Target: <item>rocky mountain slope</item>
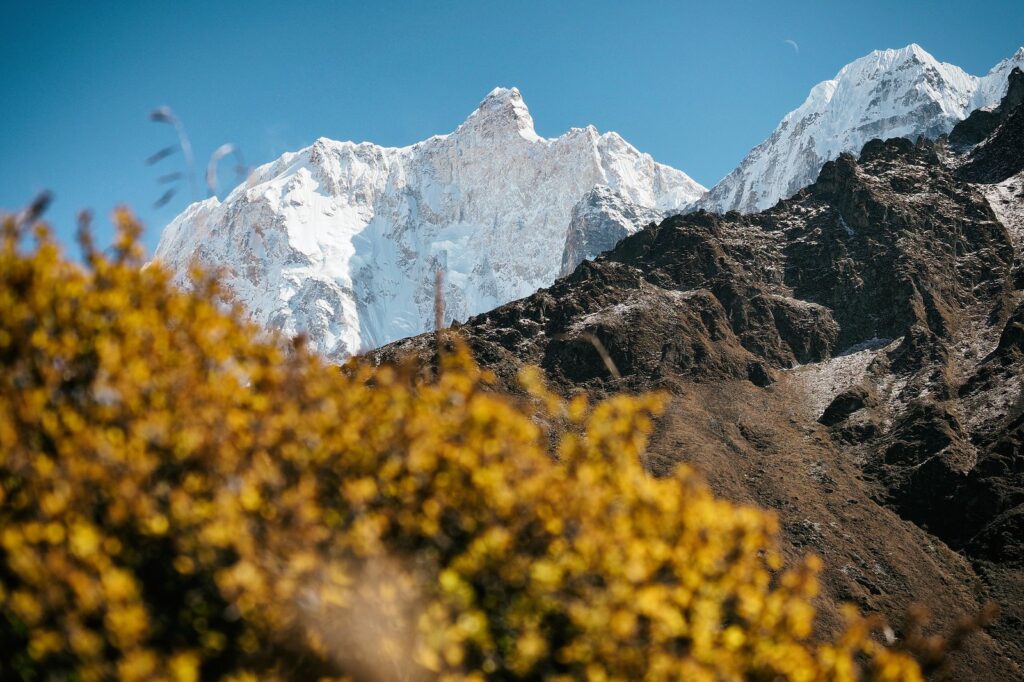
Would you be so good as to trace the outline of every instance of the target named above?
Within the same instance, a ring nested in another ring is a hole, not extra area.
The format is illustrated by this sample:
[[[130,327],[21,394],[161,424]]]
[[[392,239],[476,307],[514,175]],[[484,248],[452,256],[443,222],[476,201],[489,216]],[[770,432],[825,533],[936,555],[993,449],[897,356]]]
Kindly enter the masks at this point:
[[[1024,676],[1024,231],[1024,178],[1018,163],[1024,152],[1019,124],[1024,105],[1009,110],[981,143],[958,155],[942,141],[870,140],[856,158],[848,153],[824,164],[814,183],[768,210],[750,215],[697,212],[647,227],[544,290],[471,319],[458,327],[477,357],[511,387],[525,362],[542,366],[553,385],[564,393],[667,389],[672,406],[659,423],[645,463],[656,474],[685,462],[699,469],[720,494],[777,510],[790,555],[813,551],[825,558],[822,629],[838,628],[837,603],[851,601],[864,611],[885,613],[896,625],[913,602],[929,605],[940,632],[994,599],[1003,611],[988,633],[972,638],[956,658],[953,679],[1018,680]],[[436,340],[429,334],[391,344],[370,355],[376,363],[411,355],[427,366],[435,360]],[[601,357],[599,346],[611,356],[618,378]],[[982,166],[984,182],[973,182]]]
[[[1007,75],[1016,66],[1024,67],[1024,47],[998,64],[984,76],[976,77],[951,64],[939,62],[915,43],[902,49],[876,51],[845,66],[834,78],[817,84],[800,107],[786,115],[767,140],[755,147],[730,174],[714,186],[697,206],[713,211],[737,210],[747,212],[766,209],[812,182],[825,162],[835,158],[842,152],[857,152],[871,138],[916,137],[923,135],[932,139],[948,132],[975,109],[997,105],[1005,91]]]
[[[434,271],[445,271],[449,318],[463,319],[552,284],[566,258],[575,262],[614,245],[614,237],[637,231],[646,221],[692,203],[705,189],[678,170],[657,163],[614,133],[599,134],[593,127],[575,128],[555,140],[537,136],[531,115],[517,89],[494,89],[457,130],[401,149],[320,139],[311,146],[261,167],[221,203],[215,197],[190,207],[165,229],[155,255],[177,273],[179,283],[187,285],[191,263],[222,270],[225,287],[259,324],[293,335],[303,331],[316,349],[336,360],[432,327]],[[570,224],[574,235],[594,234],[571,240],[571,252],[564,256]],[[608,210],[592,208],[605,198],[612,202]],[[601,223],[588,226],[591,215]]]

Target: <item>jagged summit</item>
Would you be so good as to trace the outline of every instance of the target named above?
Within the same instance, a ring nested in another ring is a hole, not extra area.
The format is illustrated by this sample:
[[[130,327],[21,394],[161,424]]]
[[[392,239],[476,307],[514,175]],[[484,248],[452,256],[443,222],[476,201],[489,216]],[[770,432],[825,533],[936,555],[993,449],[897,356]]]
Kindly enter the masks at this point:
[[[940,63],[917,43],[912,43],[904,47],[874,50],[867,55],[856,60],[843,69],[856,68],[868,63],[875,63],[885,70],[895,65],[915,63],[939,65]]]
[[[471,117],[482,112],[492,112],[508,109],[512,109],[529,117],[529,111],[520,91],[517,87],[507,88],[499,86],[490,91],[480,103],[475,111],[471,115]]]
[[[488,103],[497,102],[513,101],[517,100],[521,103],[522,99],[520,90],[516,87],[508,88],[501,86],[497,86],[488,93],[482,101],[478,109],[484,108]]]
[[[1024,48],[999,63],[983,77],[971,76],[957,66],[939,61],[916,43],[899,49],[876,50],[844,66],[834,78],[815,85],[802,105],[785,116],[770,137],[753,149],[736,168],[701,199],[697,206],[715,211],[739,210],[745,212],[763,210],[812,182],[825,161],[836,158],[841,152],[857,152],[869,139],[900,137],[936,137],[949,131],[975,109],[996,104],[1005,92],[1007,75],[1014,66],[1024,66]]]
[[[513,131],[529,141],[543,141],[541,137],[536,134],[532,117],[526,104],[518,88],[495,87],[481,102],[477,108],[460,128],[467,126],[473,126],[486,129],[490,132]]]
[[[221,202],[215,199],[192,205],[165,228],[155,256],[174,270],[179,283],[186,285],[192,259],[226,272],[224,286],[259,324],[291,334],[305,333],[315,349],[336,360],[427,329],[433,324],[434,272],[445,272],[446,319],[464,319],[553,283],[560,270],[574,208],[598,184],[614,190],[616,202],[663,211],[680,211],[707,190],[684,173],[656,162],[614,133],[599,134],[593,127],[575,128],[558,138],[541,138],[519,90],[496,87],[454,132],[399,148],[318,138],[311,146],[262,166]],[[628,235],[644,225],[602,226]],[[584,213],[608,220],[608,212]],[[623,219],[638,212],[618,211]]]
[[[990,70],[989,74],[997,73],[1006,74],[1010,72],[1015,66],[1018,67],[1024,63],[1024,46],[1022,46],[1011,56],[1002,60]]]

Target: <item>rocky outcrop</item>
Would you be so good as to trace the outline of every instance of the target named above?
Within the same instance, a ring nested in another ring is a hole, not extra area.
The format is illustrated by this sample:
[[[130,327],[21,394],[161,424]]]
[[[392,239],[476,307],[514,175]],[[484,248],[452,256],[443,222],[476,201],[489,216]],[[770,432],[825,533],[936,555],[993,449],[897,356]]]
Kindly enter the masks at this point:
[[[833,399],[817,421],[827,426],[833,426],[843,422],[855,413],[867,407],[873,407],[875,403],[871,389],[864,386],[858,385],[845,390]]]
[[[1017,107],[1024,102],[1024,74],[1019,67],[1014,67],[1009,75],[1006,93],[1001,102],[994,106],[983,107],[971,112],[967,118],[956,125],[950,133],[949,138],[950,143],[956,145],[974,145],[981,142],[991,135],[1000,124],[1004,122]]]
[[[984,136],[970,152],[959,170],[960,176],[969,181],[980,183],[1000,183],[1024,171],[1024,83],[1024,73],[1019,69],[1013,69],[1007,94],[1000,106],[983,114],[980,121],[973,122],[969,119],[955,128],[950,137],[951,141],[956,137],[970,140],[984,132]],[[969,132],[957,134],[962,129]]]
[[[589,192],[574,206],[563,253],[560,277],[569,274],[584,260],[591,259],[613,248],[625,237],[636,232],[647,224],[659,222],[665,217],[665,211],[632,202],[614,189],[601,185]]]

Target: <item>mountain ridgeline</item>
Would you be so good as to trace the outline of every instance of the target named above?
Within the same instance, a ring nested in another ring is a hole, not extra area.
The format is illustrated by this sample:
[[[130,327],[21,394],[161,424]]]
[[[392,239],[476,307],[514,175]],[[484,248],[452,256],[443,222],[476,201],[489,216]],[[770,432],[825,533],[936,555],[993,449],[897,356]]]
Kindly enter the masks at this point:
[[[599,185],[607,191],[599,196],[632,207],[618,217],[623,221],[639,215],[658,218],[689,205],[706,190],[683,173],[654,161],[614,133],[599,134],[593,127],[575,128],[554,140],[539,137],[519,90],[498,88],[454,131],[401,149],[320,139],[307,148],[262,167],[222,202],[214,198],[192,206],[166,228],[155,254],[187,285],[191,263],[222,270],[225,287],[258,323],[292,336],[301,333],[326,357],[339,361],[367,349],[432,328],[435,271],[447,272],[445,293],[450,317],[463,319],[551,284],[561,271],[570,223],[587,232],[577,219],[592,215],[576,207]],[[571,260],[594,256],[643,225],[626,221],[609,228],[603,221],[600,229],[612,229],[614,238],[573,241]]]
[[[685,462],[699,469],[720,494],[777,510],[792,555],[813,551],[825,557],[825,629],[838,627],[837,603],[850,601],[866,612],[881,612],[896,620],[915,601],[929,606],[941,631],[993,599],[1003,610],[995,624],[958,654],[955,679],[1017,680],[1024,670],[1024,175],[1021,171],[1023,103],[1013,103],[1022,74],[1013,69],[1007,97],[983,123],[969,119],[951,132],[950,140],[984,133],[977,143],[898,139],[868,141],[857,156],[845,153],[825,164],[813,183],[770,209],[754,214],[696,212],[669,218],[623,239],[615,248],[534,294],[476,317],[457,327],[477,357],[511,388],[520,367],[537,363],[564,394],[668,389],[673,399],[646,455],[646,466],[657,475]],[[426,365],[434,363],[436,338],[426,335],[391,344],[370,354],[375,363],[413,356]]]
[[[803,105],[786,116],[767,140],[753,149],[737,168],[709,191],[681,171],[656,162],[614,133],[598,133],[592,126],[574,128],[558,138],[541,138],[519,90],[496,88],[454,132],[401,148],[319,139],[309,147],[262,166],[222,201],[214,197],[189,207],[165,228],[155,255],[188,287],[191,264],[221,271],[224,286],[258,324],[291,335],[304,334],[311,346],[335,361],[432,328],[434,272],[444,270],[448,320],[463,319],[537,291],[651,222],[699,208],[720,212],[763,210],[813,181],[824,163],[844,152],[858,152],[868,139],[943,135],[973,111],[998,105],[1012,67],[1024,65],[1024,47],[979,78],[937,60],[915,44],[902,49],[876,51],[845,66],[834,79],[816,85]]]

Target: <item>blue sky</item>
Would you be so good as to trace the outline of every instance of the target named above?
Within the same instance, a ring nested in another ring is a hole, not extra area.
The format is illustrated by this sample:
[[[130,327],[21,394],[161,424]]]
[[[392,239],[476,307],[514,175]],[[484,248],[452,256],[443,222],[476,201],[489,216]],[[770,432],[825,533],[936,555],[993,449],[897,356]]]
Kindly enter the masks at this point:
[[[51,2],[5,1],[0,9],[0,209],[16,209],[45,187],[57,197],[49,215],[62,238],[70,239],[77,210],[92,208],[102,226],[114,205],[126,202],[145,220],[148,247],[155,246],[161,227],[188,203],[187,191],[159,210],[152,205],[162,192],[156,176],[181,169],[174,156],[151,169],[142,160],[173,141],[171,129],[147,121],[148,111],[167,104],[182,118],[201,162],[222,142],[236,143],[253,166],[306,145],[319,136],[401,146],[455,128],[495,85],[520,87],[541,135],[553,136],[590,122],[602,130],[615,130],[640,149],[710,186],[723,176],[791,110],[800,104],[813,84],[833,76],[842,65],[874,49],[918,43],[938,58],[980,75],[1024,43],[1024,2],[791,2],[511,2],[411,2]]]

